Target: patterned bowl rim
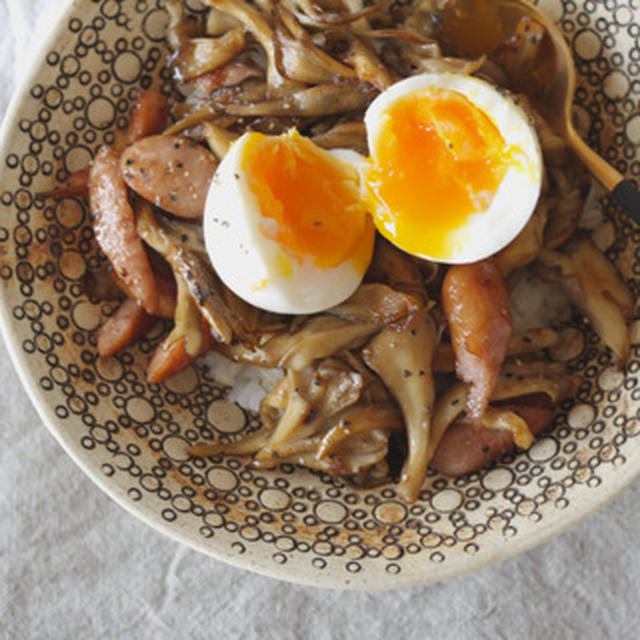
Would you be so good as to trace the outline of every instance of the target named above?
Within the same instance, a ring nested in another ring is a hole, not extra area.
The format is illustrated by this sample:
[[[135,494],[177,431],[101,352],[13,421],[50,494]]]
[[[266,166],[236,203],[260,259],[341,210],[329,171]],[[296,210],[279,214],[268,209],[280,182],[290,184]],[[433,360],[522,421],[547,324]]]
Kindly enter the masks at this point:
[[[614,477],[617,482],[610,482],[607,490],[598,491],[596,498],[584,502],[580,509],[573,509],[571,515],[557,519],[549,526],[533,529],[525,535],[476,556],[466,556],[463,561],[449,561],[423,574],[387,576],[378,582],[364,584],[355,578],[346,582],[338,576],[328,576],[319,581],[316,573],[292,570],[286,565],[276,565],[251,558],[226,554],[199,542],[199,538],[189,535],[189,529],[167,523],[156,513],[127,499],[125,491],[102,474],[92,464],[90,455],[82,451],[82,447],[60,427],[60,422],[32,374],[24,352],[20,349],[14,334],[14,323],[6,304],[0,304],[0,331],[21,383],[38,414],[51,434],[70,458],[97,486],[120,506],[135,517],[162,534],[197,551],[236,567],[269,577],[299,584],[324,588],[358,590],[386,590],[427,585],[474,572],[484,567],[513,557],[540,545],[561,534],[615,500],[621,493],[640,478],[640,465],[629,473],[629,465]],[[16,125],[21,106],[42,67],[45,53],[57,43],[61,36],[61,27],[87,0],[69,0],[67,5],[40,44],[22,81],[16,89],[5,114],[0,134],[0,157],[4,157],[8,149],[12,130]],[[4,293],[0,293],[0,298],[4,303]]]

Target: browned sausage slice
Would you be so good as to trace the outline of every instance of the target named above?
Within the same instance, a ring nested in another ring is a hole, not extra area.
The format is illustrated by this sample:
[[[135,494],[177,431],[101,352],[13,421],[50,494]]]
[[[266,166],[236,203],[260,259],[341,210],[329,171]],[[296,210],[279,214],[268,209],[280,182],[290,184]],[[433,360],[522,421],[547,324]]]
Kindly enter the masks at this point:
[[[477,424],[486,408],[507,350],[512,328],[508,294],[499,270],[490,259],[475,263],[451,266],[446,275],[442,287],[442,302],[448,323],[455,356],[457,377],[470,385],[466,406],[467,414],[470,421]]]
[[[196,77],[192,80],[192,84],[203,94],[208,96],[222,87],[228,87],[236,85],[251,77],[259,77],[263,74],[257,66],[238,61],[232,61],[219,68]]]
[[[139,94],[130,119],[126,134],[127,143],[130,144],[148,136],[161,133],[166,127],[170,109],[169,103],[166,97],[162,94],[154,90],[144,90]]]
[[[113,266],[117,274],[123,281],[131,292],[132,296],[141,304],[148,313],[154,314],[157,303],[157,295],[153,274],[145,248],[137,233],[134,213],[128,198],[128,192],[120,171],[120,160],[118,154],[112,147],[104,146],[99,149],[90,171],[89,180],[89,198],[96,239],[102,250]]]
[[[193,356],[188,353],[186,347],[186,338],[182,337],[177,340],[173,340],[171,335],[156,348],[147,367],[147,380],[151,383],[157,383],[166,380],[181,371],[210,349],[214,342],[208,323],[203,319],[201,327],[202,335],[202,341],[199,352]]]
[[[430,463],[433,468],[448,476],[460,476],[482,468],[515,448],[513,435],[510,431],[502,429],[484,428],[477,429],[467,420],[459,419],[445,433]],[[533,435],[543,430],[553,418],[554,412],[549,403],[540,405],[515,403],[502,407],[519,415],[524,419]]]
[[[142,336],[153,323],[153,319],[135,300],[125,299],[118,309],[99,329],[97,335],[98,352],[101,357],[106,357],[116,353]]]
[[[148,201],[181,218],[193,219],[202,217],[209,186],[213,177],[217,164],[212,154],[202,146],[181,136],[171,136],[157,135],[144,138],[130,146],[123,152],[121,165],[124,178],[128,186]]]

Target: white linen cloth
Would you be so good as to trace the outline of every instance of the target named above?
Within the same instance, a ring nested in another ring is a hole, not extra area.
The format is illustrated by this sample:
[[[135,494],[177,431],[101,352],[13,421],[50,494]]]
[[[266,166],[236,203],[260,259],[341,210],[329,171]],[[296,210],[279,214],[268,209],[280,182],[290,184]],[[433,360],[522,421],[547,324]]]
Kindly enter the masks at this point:
[[[214,638],[270,639],[427,638],[464,640],[636,638],[640,637],[640,484],[626,491],[616,502],[544,546],[471,575],[435,585],[392,592],[343,592],[301,587],[236,569],[197,553],[155,532],[109,499],[74,465],[46,430],[21,387],[4,345],[0,345],[0,639]],[[0,48],[0,114],[4,115],[9,100],[39,39],[33,33],[52,24],[67,0],[0,0],[0,24],[4,25]]]

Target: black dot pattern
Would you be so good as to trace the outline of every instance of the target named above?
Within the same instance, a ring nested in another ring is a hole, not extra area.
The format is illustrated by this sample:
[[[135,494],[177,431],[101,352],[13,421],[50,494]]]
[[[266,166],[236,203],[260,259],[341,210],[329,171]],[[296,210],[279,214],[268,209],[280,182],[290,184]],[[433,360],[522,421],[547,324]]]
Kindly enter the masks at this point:
[[[61,29],[35,80],[22,97],[1,158],[0,276],[6,325],[31,389],[50,427],[101,486],[145,520],[209,554],[280,577],[327,586],[386,587],[426,582],[452,575],[501,555],[510,555],[566,527],[592,505],[602,504],[621,486],[638,475],[640,455],[640,345],[636,345],[625,375],[614,370],[612,357],[579,318],[575,320],[588,335],[584,350],[574,362],[584,377],[575,400],[565,403],[552,428],[528,452],[505,456],[496,467],[453,480],[430,473],[416,504],[404,505],[392,486],[358,491],[335,477],[287,465],[266,473],[248,469],[241,460],[222,456],[200,461],[189,458],[186,450],[200,439],[231,438],[259,427],[258,417],[226,401],[227,388],[212,379],[205,365],[196,365],[165,384],[147,384],[143,370],[151,350],[163,333],[157,328],[135,346],[105,361],[97,358],[95,330],[114,307],[88,298],[81,283],[86,272],[99,264],[85,202],[75,197],[46,202],[36,194],[88,164],[100,144],[114,142],[114,131],[125,124],[139,88],[155,87],[172,94],[163,39],[168,18],[160,0],[95,1],[78,5]],[[640,0],[575,3],[549,0],[540,3],[559,22],[574,52],[580,78],[575,104],[578,121],[591,145],[627,176],[640,176]],[[640,293],[640,231],[609,202],[605,207],[614,229],[610,252],[635,294]],[[640,322],[632,325],[634,343],[640,336]],[[193,0],[189,8],[197,14],[201,5]]]

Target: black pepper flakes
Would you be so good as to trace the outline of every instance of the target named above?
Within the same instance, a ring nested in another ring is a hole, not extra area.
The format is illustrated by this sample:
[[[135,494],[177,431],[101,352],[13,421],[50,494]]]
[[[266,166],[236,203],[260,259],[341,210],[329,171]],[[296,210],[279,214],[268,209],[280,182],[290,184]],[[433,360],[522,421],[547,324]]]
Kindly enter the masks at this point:
[[[192,292],[196,300],[199,304],[203,304],[205,297],[202,292],[200,287],[197,285],[195,285],[192,290]]]

